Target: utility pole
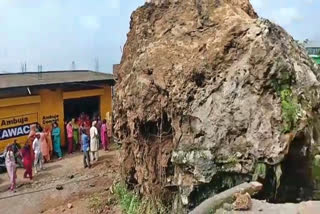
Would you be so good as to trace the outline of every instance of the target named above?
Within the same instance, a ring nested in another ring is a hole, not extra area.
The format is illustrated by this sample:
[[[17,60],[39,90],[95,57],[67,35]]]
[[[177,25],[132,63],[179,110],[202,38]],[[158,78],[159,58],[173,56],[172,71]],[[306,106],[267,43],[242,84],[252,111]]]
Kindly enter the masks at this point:
[[[97,58],[95,58],[95,71],[98,72],[99,72],[99,59]]]
[[[21,64],[21,72],[23,73],[27,72],[27,66],[26,62],[22,63]]]
[[[76,66],[75,61],[72,61],[71,70],[73,70],[73,72],[76,68]]]
[[[38,80],[41,80],[42,78],[42,65],[38,65]]]

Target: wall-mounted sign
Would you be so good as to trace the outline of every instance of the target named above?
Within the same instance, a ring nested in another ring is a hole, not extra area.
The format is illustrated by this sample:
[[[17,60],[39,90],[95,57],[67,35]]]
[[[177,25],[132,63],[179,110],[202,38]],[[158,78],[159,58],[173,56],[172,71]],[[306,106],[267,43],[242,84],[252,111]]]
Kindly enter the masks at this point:
[[[43,116],[42,119],[42,124],[51,124],[55,122],[59,122],[59,115],[50,115],[46,116]]]
[[[14,116],[6,118],[0,118],[0,142],[14,138],[25,136],[29,135],[30,129],[30,125],[35,124],[38,122],[38,115],[37,113],[34,113],[30,114],[22,115],[18,116]]]

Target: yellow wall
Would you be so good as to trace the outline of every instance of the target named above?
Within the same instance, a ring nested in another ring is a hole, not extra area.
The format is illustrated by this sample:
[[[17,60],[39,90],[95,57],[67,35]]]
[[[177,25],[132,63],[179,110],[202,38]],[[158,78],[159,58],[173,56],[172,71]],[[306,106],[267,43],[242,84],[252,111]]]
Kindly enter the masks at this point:
[[[39,123],[44,127],[51,125],[56,120],[61,130],[62,135],[61,139],[61,143],[64,147],[65,143],[64,130],[64,108],[63,99],[62,97],[63,93],[61,89],[53,90],[51,90],[45,89],[40,91],[40,99],[41,97],[40,109],[39,113],[40,119]]]
[[[60,89],[54,90],[45,89],[41,90],[39,96],[33,96],[14,98],[0,99],[0,152],[2,152],[5,147],[15,139],[22,144],[26,142],[27,136],[25,136],[1,140],[1,130],[18,126],[24,125],[26,124],[12,124],[8,126],[1,126],[2,120],[10,120],[17,119],[25,115],[27,121],[32,123],[39,122],[43,126],[50,125],[54,120],[58,120],[58,123],[61,130],[61,135],[62,145],[65,145],[64,112],[64,100],[78,98],[96,96],[100,96],[100,113],[102,119],[111,119],[106,116],[111,115],[112,109],[112,92],[110,86],[106,86],[100,89],[86,90],[68,92],[64,92]]]
[[[40,109],[40,97],[36,96],[34,97],[28,97],[28,99],[22,98],[1,99],[0,101],[0,130],[5,130],[26,124],[33,123],[37,122],[39,120],[39,116],[38,113]],[[27,136],[23,136],[21,137],[11,138],[4,140],[0,140],[0,152],[2,152],[7,145],[13,142],[14,139],[17,139],[19,143],[23,144],[27,141]],[[15,120],[18,120],[25,117],[29,118],[29,121],[21,123],[22,122],[18,122],[8,125],[4,125],[5,121],[17,119]],[[31,102],[31,104],[29,104],[25,103],[26,100]],[[3,132],[0,131],[0,139],[2,136]],[[8,104],[13,104],[9,107]],[[6,106],[1,104],[3,104],[6,103]],[[34,102],[38,101],[38,103]]]

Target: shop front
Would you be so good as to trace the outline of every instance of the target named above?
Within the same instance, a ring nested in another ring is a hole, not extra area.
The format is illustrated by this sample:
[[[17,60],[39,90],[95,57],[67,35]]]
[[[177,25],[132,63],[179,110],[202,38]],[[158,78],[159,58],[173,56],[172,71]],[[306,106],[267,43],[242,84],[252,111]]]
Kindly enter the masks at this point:
[[[26,94],[20,94],[16,91],[21,91],[20,86],[16,87],[11,90],[14,97],[10,97],[10,92],[8,92],[8,87],[2,88],[1,80],[6,75],[0,75],[0,152],[2,152],[7,145],[13,142],[16,138],[20,144],[26,143],[30,130],[30,125],[39,123],[42,127],[50,126],[56,121],[61,129],[61,134],[62,146],[65,146],[65,122],[77,117],[83,112],[91,117],[98,116],[111,122],[112,102],[112,88],[113,80],[112,75],[99,73],[98,79],[96,72],[87,71],[87,77],[85,82],[82,78],[80,83],[75,77],[73,82],[67,78],[57,82],[51,83],[38,85],[37,83],[21,86],[26,88]],[[54,77],[66,73],[65,72],[52,72],[50,77]],[[77,75],[79,72],[73,71],[73,73],[68,72],[69,76]],[[16,74],[24,77],[25,74]],[[84,70],[79,74],[84,75]],[[12,78],[10,73],[10,78]]]

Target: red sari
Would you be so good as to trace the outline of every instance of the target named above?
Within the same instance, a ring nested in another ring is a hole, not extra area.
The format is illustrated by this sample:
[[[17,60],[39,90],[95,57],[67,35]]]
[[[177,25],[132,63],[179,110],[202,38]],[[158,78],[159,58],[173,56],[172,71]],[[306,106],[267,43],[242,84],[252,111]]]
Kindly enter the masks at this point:
[[[30,180],[32,180],[32,163],[33,165],[32,151],[29,145],[27,145],[21,150],[21,154],[23,159],[23,164],[25,169],[24,178],[27,178],[29,175]]]

